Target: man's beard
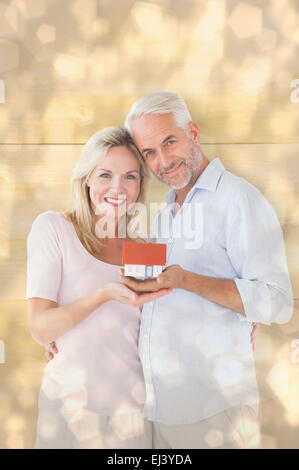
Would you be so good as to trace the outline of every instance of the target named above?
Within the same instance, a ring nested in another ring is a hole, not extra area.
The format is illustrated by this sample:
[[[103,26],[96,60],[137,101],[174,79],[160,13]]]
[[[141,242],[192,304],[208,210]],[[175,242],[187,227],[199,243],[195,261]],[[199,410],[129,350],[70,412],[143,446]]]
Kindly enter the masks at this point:
[[[177,190],[182,189],[188,185],[194,178],[200,166],[203,159],[201,151],[199,147],[197,146],[190,139],[190,158],[186,159],[182,158],[174,162],[167,168],[162,171],[158,171],[155,175],[159,181],[172,187],[172,188]],[[182,183],[178,185],[173,184],[168,181],[164,180],[164,173],[173,169],[179,166],[182,162],[187,170],[187,174],[186,177]]]

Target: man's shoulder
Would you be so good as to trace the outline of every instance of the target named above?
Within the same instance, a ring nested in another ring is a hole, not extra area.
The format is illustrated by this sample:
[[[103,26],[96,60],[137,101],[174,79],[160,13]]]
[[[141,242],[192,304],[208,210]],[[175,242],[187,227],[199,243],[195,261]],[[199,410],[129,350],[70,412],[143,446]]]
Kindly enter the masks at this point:
[[[226,200],[226,208],[230,211],[240,210],[244,212],[250,211],[257,214],[258,213],[264,217],[268,216],[276,219],[277,217],[275,210],[271,204],[261,191],[257,187],[247,180],[228,171],[224,171],[222,181],[221,179],[222,188],[219,186],[221,193],[219,194],[221,202],[222,200]],[[225,193],[227,197],[224,197]]]
[[[236,198],[243,195],[250,196],[250,195],[255,196],[262,195],[259,189],[250,182],[243,177],[237,175],[227,170],[224,171],[220,180],[219,185],[217,189],[221,192],[224,192],[236,200]]]

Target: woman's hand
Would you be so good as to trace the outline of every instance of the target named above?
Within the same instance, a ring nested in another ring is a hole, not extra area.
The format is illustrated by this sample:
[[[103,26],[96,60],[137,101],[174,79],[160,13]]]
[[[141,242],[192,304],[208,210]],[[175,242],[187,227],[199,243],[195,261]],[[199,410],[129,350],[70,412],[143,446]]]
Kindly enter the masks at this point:
[[[119,282],[105,284],[104,289],[107,295],[108,300],[114,300],[133,306],[139,306],[163,296],[171,292],[173,290],[169,288],[164,288],[159,290],[155,292],[135,292],[123,284]]]
[[[253,351],[255,351],[256,345],[256,339],[258,335],[259,326],[258,323],[254,322],[252,322],[252,328],[253,326],[251,333],[251,341]]]
[[[48,362],[54,358],[54,355],[58,353],[58,350],[56,345],[55,342],[50,342],[45,348],[46,350],[45,355],[47,359],[47,363]]]

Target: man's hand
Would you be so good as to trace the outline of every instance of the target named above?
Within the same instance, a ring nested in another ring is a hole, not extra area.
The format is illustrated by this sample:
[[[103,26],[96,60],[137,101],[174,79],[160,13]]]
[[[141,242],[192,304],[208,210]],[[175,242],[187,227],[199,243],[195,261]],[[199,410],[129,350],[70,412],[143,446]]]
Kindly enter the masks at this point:
[[[171,265],[155,278],[151,279],[142,280],[136,279],[132,277],[124,276],[124,271],[125,270],[121,269],[121,278],[123,283],[131,289],[137,292],[155,292],[164,289],[180,288],[183,279],[184,271],[179,265]]]
[[[253,351],[255,351],[255,345],[256,339],[258,335],[258,332],[259,326],[256,322],[252,322],[253,330],[252,328],[251,337],[251,342]]]
[[[46,359],[47,357],[47,362],[48,362],[54,358],[54,355],[58,353],[58,350],[56,346],[55,342],[50,342],[52,343],[49,343],[45,349],[46,349],[45,353]]]

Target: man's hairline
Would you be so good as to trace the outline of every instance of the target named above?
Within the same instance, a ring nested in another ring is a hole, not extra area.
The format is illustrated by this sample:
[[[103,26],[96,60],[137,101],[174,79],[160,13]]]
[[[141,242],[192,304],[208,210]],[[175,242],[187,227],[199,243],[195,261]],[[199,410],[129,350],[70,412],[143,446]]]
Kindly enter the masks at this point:
[[[174,121],[177,127],[183,130],[188,138],[190,138],[189,128],[189,124],[192,122],[195,122],[191,119],[187,124],[187,129],[179,125],[177,122],[173,112],[163,113],[158,113],[150,112],[148,113],[144,113],[137,115],[132,116],[132,118],[130,120],[130,130],[127,126],[126,128],[127,130],[131,136],[136,146],[137,146],[133,136],[133,123],[135,119],[141,118],[145,116],[152,115],[163,115],[172,114],[173,118]],[[140,149],[139,152],[141,153]]]

